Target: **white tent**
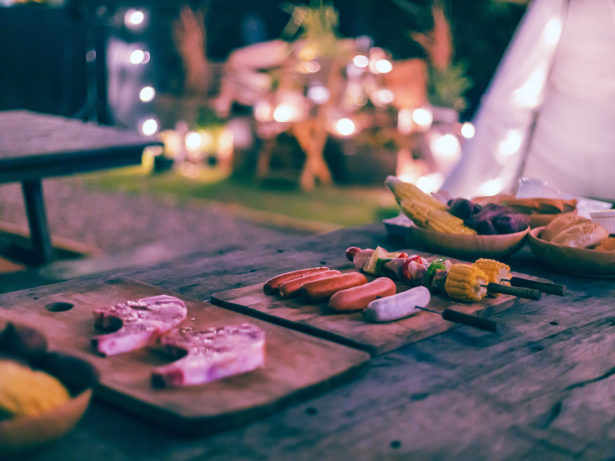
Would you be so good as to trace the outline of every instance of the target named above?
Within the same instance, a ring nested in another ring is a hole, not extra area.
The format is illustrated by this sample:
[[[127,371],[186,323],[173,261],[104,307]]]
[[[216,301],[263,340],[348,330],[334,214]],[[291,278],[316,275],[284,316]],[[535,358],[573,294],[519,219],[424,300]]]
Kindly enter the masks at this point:
[[[501,192],[514,192],[518,178],[524,176],[543,180],[566,194],[615,200],[615,0],[535,0],[528,8],[507,50],[483,99],[475,117],[476,136],[464,146],[462,159],[441,188],[454,196],[492,195]]]

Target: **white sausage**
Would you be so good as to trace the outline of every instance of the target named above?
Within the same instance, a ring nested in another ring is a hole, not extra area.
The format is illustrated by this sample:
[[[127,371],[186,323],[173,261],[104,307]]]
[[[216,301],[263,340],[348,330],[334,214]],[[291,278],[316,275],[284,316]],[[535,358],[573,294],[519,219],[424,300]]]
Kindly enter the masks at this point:
[[[367,321],[374,322],[388,322],[398,320],[412,314],[417,310],[414,306],[426,307],[430,300],[430,292],[425,286],[419,286],[409,290],[390,296],[372,301],[364,311],[364,317]]]

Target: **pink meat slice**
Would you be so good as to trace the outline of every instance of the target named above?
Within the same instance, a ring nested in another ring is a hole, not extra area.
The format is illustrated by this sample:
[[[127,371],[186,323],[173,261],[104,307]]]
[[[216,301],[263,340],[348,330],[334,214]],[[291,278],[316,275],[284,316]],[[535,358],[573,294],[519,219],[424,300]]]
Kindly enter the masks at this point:
[[[176,329],[161,337],[159,341],[163,351],[174,357],[184,357],[168,365],[155,369],[152,374],[152,383],[154,387],[175,387],[202,384],[230,376],[247,372],[264,366],[265,354],[265,334],[263,330],[251,323],[242,323],[237,325],[206,329],[201,331],[195,331],[190,327]]]
[[[115,332],[96,336],[92,338],[92,344],[102,355],[110,356],[142,348],[152,344],[160,335],[181,323],[187,317],[187,309],[185,303],[178,298],[166,295],[159,295],[120,303],[107,307],[94,310],[95,327],[105,330],[111,328],[121,322],[121,327]]]

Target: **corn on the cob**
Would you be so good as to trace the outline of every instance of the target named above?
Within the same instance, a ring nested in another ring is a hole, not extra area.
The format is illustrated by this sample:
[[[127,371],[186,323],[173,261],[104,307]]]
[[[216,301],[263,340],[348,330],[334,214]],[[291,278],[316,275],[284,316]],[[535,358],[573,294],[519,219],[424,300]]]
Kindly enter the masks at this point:
[[[435,209],[423,202],[405,199],[400,202],[401,210],[418,226],[446,233],[475,235],[476,231],[464,225],[462,220],[443,210]]]
[[[413,184],[405,182],[394,176],[388,176],[385,181],[385,185],[389,188],[399,204],[403,200],[411,200],[425,203],[426,204],[433,208],[441,210],[445,210],[446,206],[442,203],[430,195],[423,192],[423,191]]]
[[[479,267],[473,264],[464,264],[458,263],[452,265],[448,272],[445,284],[445,290],[449,297],[462,301],[471,302],[480,301],[487,295],[487,276]]]
[[[480,258],[475,261],[475,263],[487,276],[488,282],[501,284],[510,285],[510,267],[507,265],[498,261],[492,259]]]

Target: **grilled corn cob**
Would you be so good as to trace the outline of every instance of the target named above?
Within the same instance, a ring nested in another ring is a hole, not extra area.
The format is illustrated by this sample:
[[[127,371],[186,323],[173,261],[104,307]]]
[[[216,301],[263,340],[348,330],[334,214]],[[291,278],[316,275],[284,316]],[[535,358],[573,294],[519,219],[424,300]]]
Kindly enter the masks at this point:
[[[447,209],[445,205],[430,195],[425,193],[413,184],[405,182],[394,176],[388,176],[385,181],[385,185],[389,188],[395,197],[397,202],[399,203],[403,200],[410,200],[424,203],[432,208],[443,210]]]
[[[477,266],[473,264],[464,264],[458,263],[451,266],[448,272],[445,284],[445,290],[448,296],[454,299],[469,302],[480,301],[487,295],[487,275]]]
[[[475,263],[487,276],[488,282],[501,284],[510,285],[510,267],[507,265],[498,261],[492,259],[480,258],[475,261]]]
[[[475,235],[476,231],[464,225],[462,220],[456,217],[444,210],[435,209],[424,202],[416,201],[408,199],[403,199],[400,204],[403,213],[407,215],[416,225],[437,231],[447,233]]]

